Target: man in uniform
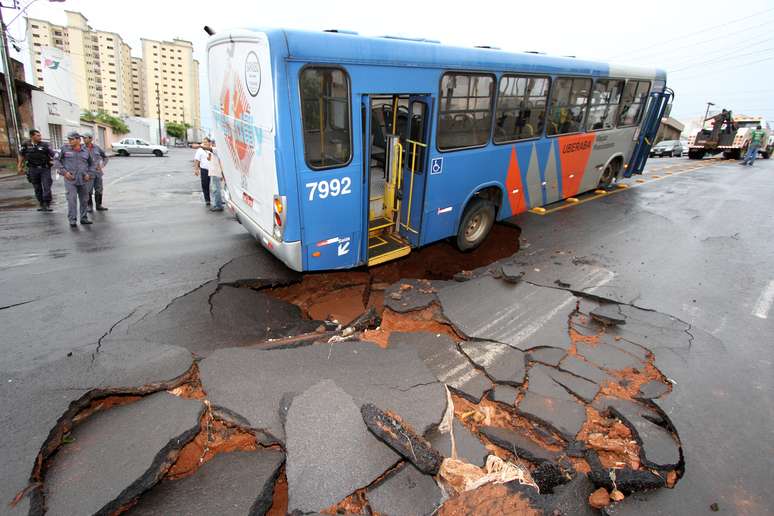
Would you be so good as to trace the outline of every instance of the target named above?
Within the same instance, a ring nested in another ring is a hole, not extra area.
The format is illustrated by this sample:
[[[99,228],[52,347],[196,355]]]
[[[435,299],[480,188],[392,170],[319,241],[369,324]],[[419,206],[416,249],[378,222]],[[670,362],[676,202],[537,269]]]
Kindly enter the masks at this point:
[[[26,160],[28,181],[32,184],[39,206],[38,211],[49,212],[54,211],[50,208],[52,179],[51,170],[51,162],[55,154],[45,141],[43,143],[41,133],[37,130],[33,129],[29,131],[30,139],[22,144],[17,161],[17,168],[20,175],[24,170],[24,164]]]
[[[101,147],[93,142],[93,135],[89,132],[85,132],[83,136],[85,146],[93,162],[93,175],[92,187],[89,193],[88,204],[88,211],[92,212],[96,202],[96,211],[105,211],[109,208],[102,206],[103,190],[103,178],[104,168],[107,164],[108,160],[107,156]],[[92,193],[94,197],[92,200]]]
[[[68,206],[68,219],[71,227],[76,227],[79,216],[82,225],[92,224],[87,215],[88,194],[91,187],[93,164],[92,158],[87,150],[81,143],[81,136],[76,132],[72,132],[67,135],[68,141],[55,156],[54,166],[64,178],[65,187]]]

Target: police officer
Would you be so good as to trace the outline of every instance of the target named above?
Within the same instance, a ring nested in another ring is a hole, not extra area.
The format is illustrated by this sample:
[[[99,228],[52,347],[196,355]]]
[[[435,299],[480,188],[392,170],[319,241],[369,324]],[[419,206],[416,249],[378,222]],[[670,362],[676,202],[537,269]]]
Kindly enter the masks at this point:
[[[76,227],[79,215],[82,225],[92,224],[87,215],[88,196],[91,186],[93,171],[93,161],[87,149],[81,143],[81,136],[76,132],[72,132],[67,135],[68,143],[62,146],[61,150],[55,155],[54,166],[64,178],[65,189],[68,205],[68,219],[71,227]]]
[[[107,165],[108,157],[100,146],[93,142],[93,135],[89,132],[84,132],[83,137],[85,146],[93,162],[93,175],[92,187],[89,193],[88,206],[88,211],[92,213],[94,205],[94,201],[96,201],[96,211],[107,211],[109,208],[102,206],[103,190],[103,179],[104,167]],[[94,199],[91,198],[93,193]]]
[[[19,173],[23,173],[25,161],[27,168],[27,179],[33,186],[36,198],[39,203],[38,211],[51,212],[50,204],[52,199],[51,190],[52,185],[51,162],[54,156],[54,152],[47,143],[42,141],[42,135],[38,130],[32,129],[29,133],[30,139],[22,144],[17,161],[17,168]]]

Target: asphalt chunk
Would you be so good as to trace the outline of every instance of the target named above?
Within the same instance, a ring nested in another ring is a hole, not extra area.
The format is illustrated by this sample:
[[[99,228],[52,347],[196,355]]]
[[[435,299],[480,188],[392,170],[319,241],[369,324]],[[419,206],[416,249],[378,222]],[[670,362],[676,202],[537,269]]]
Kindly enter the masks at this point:
[[[399,461],[400,457],[389,447],[372,436],[365,424],[353,397],[330,380],[322,380],[295,398],[287,414],[286,430],[287,436],[286,446],[287,454],[286,473],[288,482],[289,512],[297,510],[304,512],[320,511],[337,503],[357,490],[368,485]]]
[[[628,368],[641,368],[645,365],[639,358],[620,349],[614,346],[603,343],[592,345],[581,342],[577,342],[576,346],[578,353],[591,362],[603,368],[613,370],[620,370]]]
[[[410,464],[404,464],[382,481],[367,490],[367,497],[371,508],[374,513],[386,516],[423,516],[433,514],[443,499],[443,494],[432,476],[426,475]]]
[[[601,386],[608,382],[616,382],[615,378],[601,369],[589,363],[574,356],[567,356],[560,362],[559,367],[563,370],[591,381]]]
[[[425,439],[419,435],[396,416],[385,412],[372,404],[363,404],[360,409],[363,420],[370,432],[411,463],[424,474],[436,475],[443,459],[439,452]]]
[[[525,363],[525,352],[502,343],[481,341],[466,341],[460,343],[460,347],[464,354],[477,366],[483,369],[494,382],[518,386],[524,383],[526,370]]]
[[[660,381],[654,380],[641,385],[639,390],[638,397],[644,399],[655,399],[660,397],[669,392],[669,387],[664,383]]]
[[[476,402],[480,401],[486,391],[492,387],[492,383],[485,373],[476,368],[465,355],[458,350],[453,340],[446,335],[423,332],[411,333],[405,333],[395,332],[390,335],[389,344],[389,349],[413,349],[436,378],[469,400]]]
[[[494,444],[512,453],[518,457],[526,460],[535,464],[540,464],[544,462],[554,462],[560,457],[558,453],[544,448],[529,438],[519,432],[509,429],[491,426],[483,426],[478,429],[481,434]]]
[[[284,452],[269,449],[255,451],[239,451],[218,454],[211,460],[205,463],[191,476],[177,480],[164,480],[141,497],[137,505],[127,512],[133,516],[187,514],[237,514],[264,515],[272,503],[274,484],[284,460]]]
[[[110,514],[129,503],[158,482],[170,467],[180,449],[192,439],[199,430],[199,421],[203,408],[202,402],[182,399],[162,391],[146,397],[134,403],[120,406],[95,414],[74,429],[71,435],[73,442],[60,448],[51,463],[44,480],[46,514],[53,515],[92,514]]]
[[[452,424],[452,430],[454,437],[457,459],[482,467],[483,467],[489,452],[483,444],[468,428],[463,425],[455,418]],[[432,446],[437,450],[445,457],[452,458],[452,450],[451,433],[443,433],[437,431],[432,433],[429,439]]]
[[[546,366],[534,365],[529,370],[528,375],[529,383],[527,392],[518,405],[517,410],[527,417],[547,425],[568,441],[573,440],[586,420],[585,408],[563,387],[555,381],[549,373],[554,370]]]
[[[492,390],[489,396],[492,400],[513,407],[517,397],[519,393],[519,390],[509,385],[496,384]]]
[[[537,347],[529,350],[527,356],[527,360],[541,363],[553,366],[557,366],[562,359],[566,356],[566,351],[565,349],[550,347]]]

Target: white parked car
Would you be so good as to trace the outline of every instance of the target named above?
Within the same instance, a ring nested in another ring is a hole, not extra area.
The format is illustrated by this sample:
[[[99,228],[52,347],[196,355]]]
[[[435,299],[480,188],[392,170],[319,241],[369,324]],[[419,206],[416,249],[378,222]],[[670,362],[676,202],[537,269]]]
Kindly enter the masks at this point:
[[[168,147],[161,145],[150,144],[144,140],[137,138],[125,138],[112,145],[113,150],[120,156],[128,156],[132,154],[152,154],[158,157],[164,156],[168,154]]]

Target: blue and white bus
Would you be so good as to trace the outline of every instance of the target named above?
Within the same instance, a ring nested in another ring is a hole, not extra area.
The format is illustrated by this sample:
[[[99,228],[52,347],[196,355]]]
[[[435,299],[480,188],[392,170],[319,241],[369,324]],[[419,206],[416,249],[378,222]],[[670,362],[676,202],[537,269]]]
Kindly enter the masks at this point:
[[[297,271],[335,269],[377,264],[409,254],[411,249],[451,237],[462,251],[474,248],[484,240],[494,222],[592,190],[608,187],[620,177],[641,173],[660,120],[671,97],[663,71],[529,53],[511,53],[491,48],[461,48],[442,45],[435,41],[389,37],[366,37],[338,31],[314,32],[272,29],[228,31],[212,36],[207,47],[210,99],[226,179],[229,207],[249,232],[289,267]]]

